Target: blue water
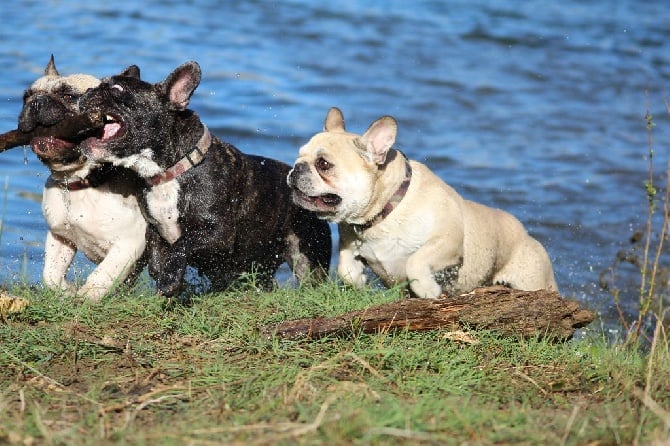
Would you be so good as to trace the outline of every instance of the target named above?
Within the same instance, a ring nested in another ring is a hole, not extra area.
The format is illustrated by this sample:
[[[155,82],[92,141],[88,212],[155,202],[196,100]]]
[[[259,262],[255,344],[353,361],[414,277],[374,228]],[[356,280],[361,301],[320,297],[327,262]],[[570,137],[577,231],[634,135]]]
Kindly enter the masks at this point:
[[[398,145],[408,156],[423,161],[467,198],[508,210],[521,219],[550,252],[561,291],[602,312],[605,318],[615,318],[611,296],[598,287],[598,276],[645,220],[646,202],[643,184],[648,174],[648,145],[644,117],[647,107],[654,117],[655,165],[660,178],[669,160],[670,120],[664,101],[670,81],[670,14],[663,0],[598,2],[566,1],[366,1],[313,2],[308,0],[227,2],[207,1],[89,2],[67,1],[13,1],[2,6],[0,34],[0,132],[15,128],[24,89],[41,74],[52,52],[61,73],[86,72],[100,77],[117,73],[130,64],[140,65],[143,78],[156,83],[187,59],[199,61],[204,77],[190,104],[217,135],[245,151],[292,162],[300,145],[321,128],[328,107],[341,107],[350,130],[362,132],[376,117],[390,113],[400,122]],[[0,198],[4,199],[0,245],[0,280],[38,282],[42,265],[45,228],[38,199],[47,173],[30,150],[16,149],[0,155]],[[85,272],[87,263],[81,259],[78,266]]]

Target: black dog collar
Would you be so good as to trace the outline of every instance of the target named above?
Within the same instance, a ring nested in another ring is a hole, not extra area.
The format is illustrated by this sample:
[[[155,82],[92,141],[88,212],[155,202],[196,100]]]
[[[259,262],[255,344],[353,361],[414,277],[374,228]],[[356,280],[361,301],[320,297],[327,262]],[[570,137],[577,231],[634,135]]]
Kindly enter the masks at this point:
[[[151,186],[155,186],[169,181],[177,177],[186,171],[202,162],[212,142],[211,134],[206,126],[203,123],[203,134],[193,150],[187,154],[174,165],[163,172],[153,176],[146,181]]]
[[[408,189],[411,179],[412,173],[412,169],[408,159],[400,152],[403,156],[405,161],[405,177],[401,184],[383,208],[380,213],[367,222],[359,225],[356,224],[352,225],[355,232],[359,234],[386,218],[403,199]]]

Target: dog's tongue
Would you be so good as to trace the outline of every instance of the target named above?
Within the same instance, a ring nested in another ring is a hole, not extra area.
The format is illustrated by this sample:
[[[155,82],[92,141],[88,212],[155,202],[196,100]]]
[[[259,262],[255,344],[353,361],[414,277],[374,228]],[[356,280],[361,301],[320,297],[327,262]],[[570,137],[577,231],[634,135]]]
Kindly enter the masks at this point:
[[[119,123],[109,123],[104,125],[102,139],[105,140],[109,139],[114,137],[119,130],[120,130],[121,126]]]

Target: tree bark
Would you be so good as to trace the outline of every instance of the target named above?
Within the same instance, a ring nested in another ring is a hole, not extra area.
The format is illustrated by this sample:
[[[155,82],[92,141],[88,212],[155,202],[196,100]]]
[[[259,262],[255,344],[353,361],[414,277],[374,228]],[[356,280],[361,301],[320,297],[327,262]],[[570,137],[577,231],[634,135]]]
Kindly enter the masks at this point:
[[[563,299],[558,292],[545,290],[533,291],[522,291],[499,286],[479,288],[464,295],[434,299],[411,298],[380,305],[330,318],[312,318],[288,321],[263,330],[266,335],[287,339],[318,338],[330,335],[337,336],[347,336],[357,332],[374,333],[398,329],[413,330],[432,330],[436,329],[457,330],[465,328],[493,330],[505,335],[528,337],[544,337],[556,340],[563,340],[572,337],[576,329],[586,326],[594,320],[594,313],[580,307],[579,303]]]
[[[100,128],[104,125],[102,113],[98,111],[94,111],[85,114],[77,115],[67,118],[52,126],[46,127],[39,126],[30,132],[23,132],[17,129],[5,133],[0,135],[0,152],[19,146],[29,144],[32,138],[40,136],[52,136],[57,138],[66,140],[75,139],[96,128]]]

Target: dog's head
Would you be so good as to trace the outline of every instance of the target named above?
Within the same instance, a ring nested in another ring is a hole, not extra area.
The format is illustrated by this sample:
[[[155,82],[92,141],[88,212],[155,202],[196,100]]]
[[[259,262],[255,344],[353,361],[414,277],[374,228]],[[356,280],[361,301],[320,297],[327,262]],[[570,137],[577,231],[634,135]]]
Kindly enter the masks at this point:
[[[88,89],[96,87],[100,82],[97,78],[86,74],[76,74],[65,76],[61,76],[56,68],[53,54],[44,71],[44,75],[36,80],[24,93],[23,102],[23,107],[19,116],[18,128],[24,132],[29,132],[38,127],[48,127],[58,123],[64,119],[78,113],[78,100]],[[39,158],[53,170],[70,170],[79,166],[85,162],[77,146],[78,141],[68,141],[52,137],[35,137],[30,143],[33,150]]]
[[[162,170],[156,163],[156,152],[165,150],[166,142],[172,140],[178,115],[186,110],[192,93],[199,84],[201,77],[200,66],[195,62],[188,62],[175,69],[164,81],[154,84],[140,80],[140,72],[137,66],[130,66],[118,75],[103,79],[99,86],[87,92],[80,101],[80,112],[100,111],[104,117],[105,123],[101,133],[82,142],[82,150],[91,158],[135,169],[140,176],[149,177],[158,173]]]
[[[336,223],[342,222],[357,223],[364,217],[370,205],[381,193],[379,180],[387,159],[387,155],[395,140],[397,132],[397,123],[391,116],[385,116],[373,122],[363,135],[346,132],[343,115],[339,109],[331,108],[327,115],[324,126],[324,132],[314,135],[307,144],[300,148],[299,155],[288,177],[288,184],[293,190],[293,199],[296,204],[314,212],[323,218]]]

